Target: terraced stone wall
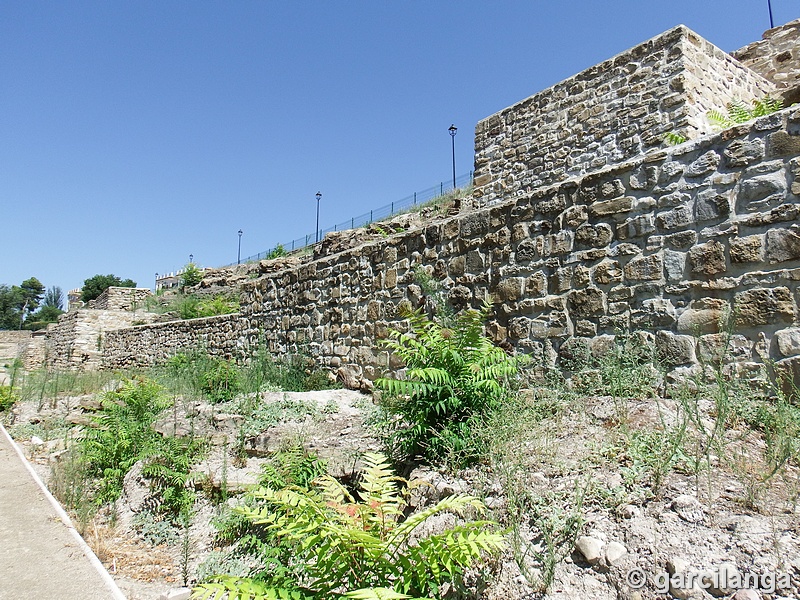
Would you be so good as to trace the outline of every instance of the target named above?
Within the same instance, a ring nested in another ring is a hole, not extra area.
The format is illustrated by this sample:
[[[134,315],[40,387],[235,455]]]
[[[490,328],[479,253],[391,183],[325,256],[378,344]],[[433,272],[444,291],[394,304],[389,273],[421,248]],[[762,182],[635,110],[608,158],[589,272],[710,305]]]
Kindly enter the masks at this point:
[[[679,26],[488,117],[477,124],[475,138],[475,197],[485,202],[503,199],[619,163],[661,146],[666,132],[680,133],[691,140],[711,131],[705,115],[709,109],[723,109],[730,100],[739,99],[748,102],[773,90],[775,86],[684,26]]]
[[[195,319],[141,325],[109,331],[104,336],[101,368],[118,368],[151,366],[157,364],[178,353],[194,350],[204,351],[211,355],[228,359],[246,356],[241,328],[244,323],[238,313]]]
[[[495,339],[552,364],[577,344],[596,350],[619,332],[640,331],[654,341],[662,355],[676,369],[693,368],[702,352],[710,356],[727,340],[726,322],[734,328],[728,358],[744,371],[758,373],[770,359],[792,366],[800,361],[800,320],[798,316],[800,264],[800,109],[789,109],[749,124],[667,150],[658,150],[600,172],[523,193],[485,208],[374,242],[245,284],[242,302],[245,345],[253,345],[261,335],[278,354],[306,347],[326,366],[335,369],[349,364],[368,379],[397,364],[380,345],[391,327],[403,327],[397,313],[401,304],[426,305],[425,293],[416,274],[422,271],[439,284],[454,307],[478,306],[486,296],[495,300],[495,313],[488,328]]]

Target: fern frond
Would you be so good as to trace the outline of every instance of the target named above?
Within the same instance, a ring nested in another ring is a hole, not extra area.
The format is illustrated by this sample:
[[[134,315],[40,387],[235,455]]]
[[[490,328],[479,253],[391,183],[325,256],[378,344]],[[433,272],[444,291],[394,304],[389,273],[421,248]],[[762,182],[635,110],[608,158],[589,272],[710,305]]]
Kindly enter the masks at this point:
[[[314,600],[315,596],[308,595],[304,591],[270,587],[261,582],[251,579],[226,576],[216,577],[214,582],[201,584],[192,589],[192,600]]]
[[[344,597],[356,600],[402,600],[406,599],[417,600],[427,600],[425,599],[417,599],[405,594],[402,594],[388,588],[370,588],[357,590],[346,593]]]

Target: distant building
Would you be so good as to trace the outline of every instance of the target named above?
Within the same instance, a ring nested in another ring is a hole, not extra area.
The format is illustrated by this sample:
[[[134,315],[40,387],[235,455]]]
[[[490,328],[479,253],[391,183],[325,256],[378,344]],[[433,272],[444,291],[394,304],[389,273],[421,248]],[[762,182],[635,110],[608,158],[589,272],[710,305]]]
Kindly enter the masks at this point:
[[[82,288],[75,288],[77,289],[70,290],[67,295],[67,311],[77,309],[83,307],[82,296]]]

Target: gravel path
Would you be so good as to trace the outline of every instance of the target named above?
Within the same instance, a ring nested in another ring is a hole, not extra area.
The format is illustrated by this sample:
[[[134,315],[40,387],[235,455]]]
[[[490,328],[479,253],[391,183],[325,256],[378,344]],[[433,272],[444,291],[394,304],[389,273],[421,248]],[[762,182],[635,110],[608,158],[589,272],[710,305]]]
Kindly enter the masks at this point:
[[[52,500],[29,468],[4,428],[0,425],[0,546],[0,600],[52,599],[67,600],[126,600],[101,564],[68,522],[66,515]]]

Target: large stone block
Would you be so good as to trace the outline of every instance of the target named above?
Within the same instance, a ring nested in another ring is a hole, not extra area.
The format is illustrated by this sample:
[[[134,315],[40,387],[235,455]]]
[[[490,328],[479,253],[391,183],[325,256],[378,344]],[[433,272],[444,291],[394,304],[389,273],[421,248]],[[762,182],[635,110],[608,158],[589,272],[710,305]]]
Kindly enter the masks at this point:
[[[722,299],[710,298],[702,298],[691,302],[690,306],[681,313],[678,318],[677,329],[679,333],[693,335],[704,333],[715,333],[725,328],[731,313],[730,303]]]
[[[766,259],[771,264],[793,260],[800,258],[800,237],[796,230],[787,228],[777,228],[768,230],[766,234]]]
[[[725,247],[720,241],[712,240],[704,244],[696,246],[690,249],[688,255],[692,273],[696,274],[711,275],[726,272]]]
[[[696,359],[695,352],[696,337],[688,335],[677,335],[667,331],[657,331],[655,338],[655,345],[658,358],[665,364],[672,367],[682,365],[694,363]]]
[[[774,288],[757,288],[736,293],[734,297],[734,310],[736,325],[740,327],[756,327],[776,323],[790,323],[794,320],[796,311],[791,292],[787,287],[778,287]]]
[[[571,314],[575,317],[587,317],[600,315],[605,313],[606,295],[601,289],[591,287],[581,290],[574,290],[568,294],[568,302]]]
[[[759,262],[763,259],[764,243],[764,235],[752,235],[743,237],[735,237],[730,239],[730,258],[732,263],[744,263]]]
[[[630,281],[654,281],[662,279],[663,275],[663,258],[658,254],[651,254],[653,255],[634,257],[624,268],[625,278]]]
[[[777,347],[780,353],[784,357],[788,357],[800,355],[800,328],[790,328],[775,332],[775,338]]]

